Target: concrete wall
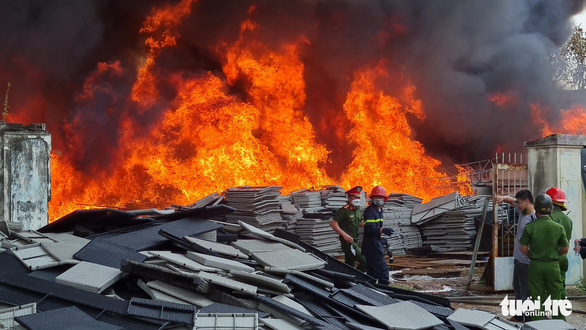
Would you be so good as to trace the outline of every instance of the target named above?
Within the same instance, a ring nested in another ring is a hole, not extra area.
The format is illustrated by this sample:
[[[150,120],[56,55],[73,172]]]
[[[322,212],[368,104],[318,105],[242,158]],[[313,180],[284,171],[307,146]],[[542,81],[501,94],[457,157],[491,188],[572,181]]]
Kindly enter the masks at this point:
[[[43,129],[33,127],[29,129],[0,122],[0,143],[2,147],[0,161],[0,219],[22,223],[25,230],[32,229],[38,229],[48,224],[48,203],[50,199],[51,184],[50,163],[51,135]]]
[[[577,238],[584,237],[582,218],[586,211],[586,195],[581,175],[581,151],[586,145],[586,136],[572,135],[551,135],[545,138],[524,144],[528,151],[528,165],[529,189],[536,195],[541,191],[554,186],[561,188],[566,194],[568,201],[566,205],[568,209],[567,214],[573,221],[572,241]],[[569,268],[566,278],[567,284],[575,284],[584,273],[582,259],[571,250],[568,254]],[[573,248],[573,243],[570,243],[570,248]]]

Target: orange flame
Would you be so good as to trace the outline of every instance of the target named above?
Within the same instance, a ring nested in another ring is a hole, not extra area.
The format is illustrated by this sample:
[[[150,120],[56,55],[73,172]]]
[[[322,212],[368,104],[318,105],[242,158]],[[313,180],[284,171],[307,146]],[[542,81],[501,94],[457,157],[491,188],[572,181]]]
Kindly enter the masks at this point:
[[[492,94],[488,96],[489,101],[493,103],[502,108],[509,106],[513,106],[518,104],[518,99],[516,98],[511,94],[499,92],[497,92]]]
[[[284,44],[275,50],[254,39],[254,34],[263,27],[248,19],[240,26],[240,38],[232,43],[220,43],[216,50],[223,58],[223,76],[210,72],[199,74],[178,72],[160,76],[157,60],[163,48],[173,47],[178,37],[177,27],[189,12],[193,1],[183,0],[176,5],[154,11],[144,24],[142,32],[149,34],[146,40],[147,50],[144,62],[139,69],[125,109],[107,109],[123,114],[118,133],[118,149],[110,155],[109,169],[94,168],[82,171],[75,166],[76,153],[81,153],[82,141],[72,139],[69,143],[70,154],[53,153],[52,158],[53,198],[50,204],[50,219],[54,220],[77,209],[96,206],[125,208],[158,207],[192,202],[208,194],[243,185],[268,185],[283,186],[285,193],[301,188],[339,183],[347,188],[359,184],[367,188],[381,184],[389,191],[411,193],[427,200],[445,193],[438,187],[448,175],[436,170],[441,162],[425,154],[423,146],[412,138],[412,132],[407,119],[421,120],[425,118],[421,101],[415,98],[415,87],[408,83],[393,96],[385,94],[377,85],[383,79],[398,79],[385,71],[382,64],[356,72],[343,108],[335,117],[339,124],[323,123],[317,128],[331,130],[333,136],[351,141],[356,147],[350,151],[354,157],[339,181],[331,178],[324,169],[330,151],[323,145],[317,143],[315,129],[303,111],[306,98],[303,66],[298,49],[308,45],[306,37]],[[109,87],[96,82],[131,72],[116,62],[98,64],[96,71],[86,79],[84,90],[76,100],[80,102],[92,99],[95,91],[107,92]],[[149,113],[159,98],[158,84],[162,81],[174,91],[174,95],[154,126],[144,127],[132,112]],[[237,85],[246,95],[246,101],[230,92],[230,88]],[[64,129],[75,137],[76,119]]]
[[[586,109],[579,105],[575,105],[569,109],[565,110],[564,109],[560,110],[560,119],[558,123],[552,126],[549,121],[545,119],[552,117],[552,110],[548,108],[544,108],[537,104],[531,104],[531,116],[534,123],[542,127],[541,132],[541,137],[553,134],[575,134],[582,135],[586,134]]]
[[[387,190],[398,191],[413,194],[428,200],[441,194],[435,183],[427,181],[430,178],[442,178],[447,176],[434,170],[441,163],[426,155],[423,146],[416,141],[411,140],[411,130],[407,121],[407,115],[411,114],[420,119],[424,118],[421,102],[413,97],[415,89],[412,85],[403,90],[400,98],[389,96],[374,87],[376,79],[391,79],[379,64],[375,69],[362,71],[356,74],[346,101],[344,105],[344,110],[349,120],[354,126],[350,131],[348,138],[357,145],[353,153],[354,158],[342,178],[343,185],[350,186],[357,181],[369,186],[383,185]]]

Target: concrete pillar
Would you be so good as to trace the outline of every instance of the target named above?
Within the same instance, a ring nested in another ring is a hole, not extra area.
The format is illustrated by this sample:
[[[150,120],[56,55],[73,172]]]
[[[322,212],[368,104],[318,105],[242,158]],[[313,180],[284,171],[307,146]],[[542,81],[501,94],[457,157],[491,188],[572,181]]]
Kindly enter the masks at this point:
[[[586,193],[582,177],[582,151],[586,146],[586,136],[580,135],[557,134],[548,136],[538,140],[524,143],[528,153],[528,185],[534,196],[550,187],[556,186],[562,189],[566,194],[568,211],[566,212],[573,222],[572,241],[577,238],[585,237],[583,222],[583,217],[586,213]],[[566,282],[568,284],[575,284],[584,273],[582,259],[573,252],[573,245],[571,241],[568,255],[569,265]]]
[[[21,223],[25,230],[36,230],[48,224],[48,203],[50,199],[51,186],[50,165],[51,137],[50,133],[46,131],[44,124],[33,124],[25,127],[19,124],[0,122],[0,144],[2,148],[0,152],[0,220],[4,220]]]

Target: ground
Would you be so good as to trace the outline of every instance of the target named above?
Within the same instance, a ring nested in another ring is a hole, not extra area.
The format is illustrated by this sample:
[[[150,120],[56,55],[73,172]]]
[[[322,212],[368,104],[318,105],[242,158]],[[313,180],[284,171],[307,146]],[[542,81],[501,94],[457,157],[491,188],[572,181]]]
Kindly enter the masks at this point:
[[[463,299],[470,297],[472,301],[464,303],[456,302],[452,302],[452,307],[456,309],[461,308],[482,310],[491,312],[502,317],[501,311],[501,307],[498,305],[507,294],[510,296],[515,294],[512,292],[501,292],[497,293],[491,292],[489,288],[484,285],[480,279],[482,268],[475,272],[473,279],[472,284],[469,288],[467,272],[464,268],[460,277],[438,278],[423,275],[409,276],[405,276],[401,279],[393,279],[393,271],[391,271],[391,286],[397,286],[403,288],[445,297],[459,297]],[[586,329],[586,292],[577,288],[576,286],[568,286],[568,295],[573,307],[573,311],[571,315],[567,317],[567,322],[579,329]],[[490,297],[494,297],[494,299],[487,299]],[[478,296],[482,296],[479,300]]]

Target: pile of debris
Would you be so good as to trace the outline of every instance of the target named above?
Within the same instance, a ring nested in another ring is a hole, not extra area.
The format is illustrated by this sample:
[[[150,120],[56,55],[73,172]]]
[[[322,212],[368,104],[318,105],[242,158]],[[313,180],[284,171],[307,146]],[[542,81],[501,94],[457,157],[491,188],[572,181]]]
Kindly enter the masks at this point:
[[[29,329],[65,328],[120,329],[155,329],[179,327],[183,328],[206,329],[238,324],[238,329],[332,329],[405,328],[466,329],[461,325],[476,321],[454,312],[447,299],[392,287],[379,286],[368,276],[340,262],[301,240],[295,235],[279,230],[272,234],[241,221],[235,224],[205,220],[231,214],[235,210],[225,204],[195,209],[185,209],[134,213],[109,209],[77,211],[37,231],[21,231],[14,224],[4,222],[0,226],[2,252],[0,257],[0,323],[4,326],[22,325]],[[506,329],[519,328],[491,314],[490,319]]]
[[[454,193],[433,199],[429,203],[423,204],[415,208],[412,222],[417,225],[420,229],[424,238],[423,245],[429,247],[433,251],[441,252],[448,251],[457,251],[468,250],[472,248],[476,235],[475,223],[474,219],[481,216],[484,202],[487,197],[464,197],[455,192]]]
[[[225,216],[227,221],[235,224],[241,221],[270,232],[282,226],[283,220],[281,213],[280,191],[283,187],[272,186],[264,187],[246,187],[236,187],[227,189],[224,195],[224,203],[229,206],[233,207],[236,211]]]
[[[422,199],[406,194],[391,194],[388,201],[383,206],[383,215],[384,219],[383,226],[393,228],[394,232],[391,236],[389,240],[393,255],[405,255],[409,249],[421,248],[422,244],[422,237],[418,227],[412,224],[412,219],[413,207],[421,204]]]

